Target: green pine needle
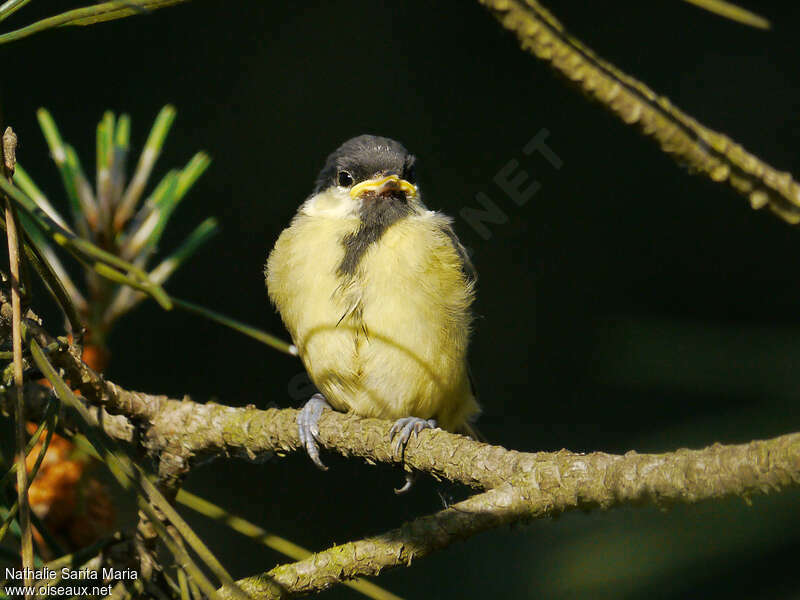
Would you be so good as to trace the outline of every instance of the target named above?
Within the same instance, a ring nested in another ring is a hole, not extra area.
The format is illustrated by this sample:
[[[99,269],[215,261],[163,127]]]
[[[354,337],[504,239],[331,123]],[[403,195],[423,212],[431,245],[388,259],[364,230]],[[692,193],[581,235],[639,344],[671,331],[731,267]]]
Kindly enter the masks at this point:
[[[0,8],[0,22],[1,22],[12,15],[18,10],[27,4],[31,0],[7,0]]]
[[[160,286],[151,281],[142,269],[96,246],[90,242],[62,228],[37,207],[33,201],[18,188],[14,186],[3,178],[0,178],[0,187],[14,202],[51,240],[90,263],[95,271],[107,278],[134,287],[149,294],[165,309],[169,310],[172,305],[167,295]]]
[[[43,19],[22,28],[0,35],[0,44],[16,41],[37,33],[58,27],[71,26],[83,26],[147,13],[153,10],[181,3],[188,0],[114,0],[72,10]],[[16,10],[30,0],[21,0],[12,10]],[[0,20],[8,16],[8,14],[0,14]]]
[[[148,515],[163,541],[176,557],[179,552],[183,560],[194,566],[192,570],[199,583],[203,582],[208,591],[208,582],[185,551],[181,552],[155,512],[154,507],[159,509],[188,544],[235,597],[246,600],[247,596],[241,591],[221,564],[206,546],[147,477],[146,473],[118,449],[114,440],[109,438],[99,429],[92,425],[92,420],[88,410],[56,371],[39,345],[32,337],[25,335],[25,339],[34,362],[51,384],[60,400],[77,412],[82,422],[83,433],[100,456],[109,467],[112,473],[124,489],[133,488],[137,494],[139,507]]]
[[[13,177],[14,183],[28,195],[35,203],[40,208],[53,220],[65,229],[69,230],[70,228],[45,196],[35,184],[19,162],[15,166],[15,172]]]
[[[189,492],[185,489],[179,489],[176,500],[180,503],[207,517],[223,522],[232,529],[262,544],[295,560],[299,561],[311,556],[311,552],[246,520],[230,513],[225,509]],[[344,584],[375,600],[402,600],[401,598],[363,578],[358,578],[352,581],[345,581]]]
[[[140,156],[134,175],[128,187],[125,191],[115,216],[114,227],[118,232],[133,214],[151,174],[153,167],[161,152],[164,142],[176,115],[175,109],[170,105],[165,105],[159,113],[149,134],[143,150]]]
[[[298,352],[296,347],[272,335],[241,322],[211,310],[177,298],[172,297],[174,307],[197,314],[205,318],[223,325],[259,341],[280,351],[297,357]]]

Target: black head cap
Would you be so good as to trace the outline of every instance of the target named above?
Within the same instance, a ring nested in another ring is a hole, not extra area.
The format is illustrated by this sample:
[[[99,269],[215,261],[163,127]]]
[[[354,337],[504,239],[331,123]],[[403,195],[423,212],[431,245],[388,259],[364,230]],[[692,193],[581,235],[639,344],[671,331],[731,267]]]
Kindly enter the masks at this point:
[[[331,186],[340,184],[340,173],[345,172],[352,178],[352,185],[381,174],[395,174],[411,183],[415,183],[415,157],[409,153],[403,145],[392,139],[371,135],[362,135],[348,140],[328,156],[325,165],[317,177],[314,193],[317,193]]]

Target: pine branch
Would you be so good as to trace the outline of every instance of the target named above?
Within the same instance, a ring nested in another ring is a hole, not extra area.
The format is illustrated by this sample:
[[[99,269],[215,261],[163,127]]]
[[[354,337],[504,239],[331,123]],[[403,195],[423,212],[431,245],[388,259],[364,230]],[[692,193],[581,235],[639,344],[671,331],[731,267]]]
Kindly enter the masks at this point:
[[[733,496],[746,498],[800,484],[800,432],[740,445],[714,445],[698,450],[681,449],[663,454],[624,454],[556,452],[525,453],[486,444],[440,430],[425,430],[409,442],[403,458],[395,455],[389,442],[390,421],[327,411],[320,418],[320,440],[325,449],[375,462],[397,464],[486,491],[430,516],[419,518],[387,533],[338,546],[237,583],[254,598],[278,598],[290,594],[315,592],[356,576],[374,575],[385,569],[399,567],[485,530],[577,509],[609,509],[623,505],[691,503]],[[101,377],[78,359],[78,351],[64,340],[54,340],[34,321],[25,321],[35,339],[51,348],[49,356],[96,411],[94,417],[112,437],[139,444],[159,465],[159,476],[180,481],[201,459],[237,457],[258,463],[271,456],[301,449],[296,426],[297,410],[240,408],[128,391]],[[36,417],[46,403],[31,393],[27,403]],[[3,397],[0,407],[8,410],[10,401]],[[141,435],[131,436],[132,424]]]
[[[755,493],[765,493],[800,484],[800,434],[796,433],[768,440],[728,446],[717,444],[701,450],[683,449],[664,454],[652,455],[629,452],[622,456],[598,453],[584,455],[567,452],[529,454],[488,447],[506,468],[507,481],[488,491],[471,497],[435,514],[417,519],[385,534],[335,546],[299,562],[282,565],[262,574],[240,580],[236,583],[252,598],[275,599],[289,595],[319,592],[352,577],[379,574],[387,569],[405,566],[453,543],[501,526],[559,514],[568,510],[598,508],[607,509],[628,504],[657,503],[690,503],[736,495],[746,498]],[[451,447],[459,443],[456,436],[447,433]],[[477,463],[474,469],[480,472],[487,468],[487,463]],[[460,458],[460,452],[454,448],[454,458]],[[431,442],[429,434],[424,441],[425,446]],[[470,440],[468,445],[482,445]]]
[[[673,105],[666,97],[660,96],[644,84],[603,59],[566,31],[562,24],[536,0],[480,0],[504,27],[517,35],[522,48],[545,62],[627,124],[637,126],[640,132],[656,141],[661,149],[678,162],[718,183],[724,183],[739,193],[746,196],[755,210],[766,206],[790,224],[800,223],[800,186],[788,172],[780,172],[746,150],[730,138],[705,126]]]

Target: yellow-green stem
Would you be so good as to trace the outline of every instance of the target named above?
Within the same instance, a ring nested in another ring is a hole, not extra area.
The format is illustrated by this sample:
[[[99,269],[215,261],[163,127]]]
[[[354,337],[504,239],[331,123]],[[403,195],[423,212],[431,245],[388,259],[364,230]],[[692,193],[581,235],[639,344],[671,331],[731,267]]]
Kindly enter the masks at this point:
[[[25,575],[23,584],[29,587],[32,583],[32,577],[28,574],[33,572],[34,566],[32,534],[28,496],[28,476],[25,462],[26,458],[25,421],[24,412],[21,323],[20,278],[19,251],[16,221],[11,199],[5,197],[5,216],[11,280],[12,322],[12,348],[14,359],[15,409],[15,431],[16,445],[17,481],[19,504],[19,519],[21,530],[21,558]],[[3,134],[3,174],[11,183],[15,162],[16,136],[9,126]]]

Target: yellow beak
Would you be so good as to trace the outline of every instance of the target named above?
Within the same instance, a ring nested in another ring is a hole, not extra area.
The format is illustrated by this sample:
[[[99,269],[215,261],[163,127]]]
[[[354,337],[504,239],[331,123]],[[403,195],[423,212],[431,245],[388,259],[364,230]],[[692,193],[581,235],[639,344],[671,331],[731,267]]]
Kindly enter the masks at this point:
[[[352,187],[350,191],[351,198],[355,198],[367,192],[372,191],[379,195],[384,191],[388,189],[392,189],[402,191],[411,196],[415,196],[417,192],[417,187],[405,180],[400,178],[396,175],[390,175],[385,177],[366,180]]]

